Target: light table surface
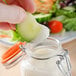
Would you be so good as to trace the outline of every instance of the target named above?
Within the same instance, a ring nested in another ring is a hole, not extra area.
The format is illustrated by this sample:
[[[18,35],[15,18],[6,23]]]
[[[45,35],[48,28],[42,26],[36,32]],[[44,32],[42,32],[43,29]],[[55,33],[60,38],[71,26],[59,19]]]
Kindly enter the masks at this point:
[[[71,58],[72,70],[72,76],[76,76],[76,40],[73,40],[73,41],[63,44],[63,47],[69,50],[70,58]],[[0,76],[21,76],[20,73],[20,64],[18,64],[12,68],[10,69],[5,69],[5,68],[0,62]],[[3,50],[3,52],[7,49],[9,49],[5,46],[0,44],[0,54],[1,54]]]

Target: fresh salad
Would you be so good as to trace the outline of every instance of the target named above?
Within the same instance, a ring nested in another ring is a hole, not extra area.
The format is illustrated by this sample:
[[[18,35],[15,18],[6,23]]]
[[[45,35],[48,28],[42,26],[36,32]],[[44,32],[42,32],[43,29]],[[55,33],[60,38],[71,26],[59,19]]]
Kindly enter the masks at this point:
[[[47,26],[48,27],[49,27],[51,35],[53,33],[59,33],[63,31],[63,30],[68,31],[76,31],[76,0],[35,0],[36,6],[37,6],[37,10],[34,14],[35,17],[38,22]]]
[[[25,17],[24,21],[20,22],[22,23],[16,24],[16,30],[12,30],[8,31],[0,30],[0,38],[11,38],[11,41],[16,41],[14,42],[18,41],[25,42],[23,41],[28,42],[30,42],[37,43],[45,39],[49,36],[49,31],[48,27],[45,26],[37,22],[33,15],[27,12],[26,15],[26,19]]]
[[[11,36],[13,42],[14,41],[20,41],[25,42],[23,41],[30,42],[38,42],[42,40],[47,38],[49,35],[49,31],[50,29],[50,34],[53,34],[62,33],[66,31],[76,31],[76,0],[34,0],[37,8],[36,12],[33,14],[27,13],[27,17],[26,20],[25,20],[21,23],[20,24],[16,24],[16,30],[12,30],[8,32],[4,32],[1,30],[0,32],[4,34],[2,36],[0,33],[0,38],[6,38]]]

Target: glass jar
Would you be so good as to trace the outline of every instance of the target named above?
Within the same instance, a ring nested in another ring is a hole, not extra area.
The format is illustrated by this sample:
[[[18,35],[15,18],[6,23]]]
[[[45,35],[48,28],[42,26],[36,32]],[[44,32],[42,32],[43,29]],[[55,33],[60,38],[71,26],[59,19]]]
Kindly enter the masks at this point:
[[[39,43],[40,44],[30,43],[25,46],[25,52],[27,53],[27,57],[21,62],[21,72],[22,76],[71,76],[71,67],[69,58],[68,51],[62,48],[62,47],[58,40],[57,40],[53,38],[49,38],[45,40],[44,41]]]
[[[13,51],[14,55],[10,55],[8,59],[7,57],[3,63],[3,65],[7,67],[8,68],[9,68],[15,65],[22,60],[21,63],[20,67],[21,71],[21,76],[71,76],[71,68],[70,59],[68,53],[68,52],[65,48],[64,50],[58,40],[55,39],[51,37],[52,38],[48,38],[41,42],[37,43],[28,43],[25,45],[21,45],[20,47],[21,51],[17,52],[19,51],[14,51],[14,53]]]

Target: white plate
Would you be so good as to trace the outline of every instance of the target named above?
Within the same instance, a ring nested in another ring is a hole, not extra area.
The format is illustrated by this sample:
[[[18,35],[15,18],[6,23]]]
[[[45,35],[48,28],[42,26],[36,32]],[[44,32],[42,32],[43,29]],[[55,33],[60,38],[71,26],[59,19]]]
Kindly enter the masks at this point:
[[[14,45],[16,42],[12,42],[10,38],[0,38],[0,43],[9,47],[10,46]]]
[[[63,34],[58,34],[52,35],[49,37],[54,37],[59,40],[62,44],[70,41],[74,39],[76,39],[76,32],[67,32]],[[17,42],[13,42],[8,38],[0,38],[0,43],[1,43],[7,46],[11,46],[15,44]]]
[[[63,34],[62,34],[50,35],[53,37],[57,38],[62,44],[65,43],[66,43],[75,39],[76,39],[76,32],[72,31],[68,32],[67,32]]]

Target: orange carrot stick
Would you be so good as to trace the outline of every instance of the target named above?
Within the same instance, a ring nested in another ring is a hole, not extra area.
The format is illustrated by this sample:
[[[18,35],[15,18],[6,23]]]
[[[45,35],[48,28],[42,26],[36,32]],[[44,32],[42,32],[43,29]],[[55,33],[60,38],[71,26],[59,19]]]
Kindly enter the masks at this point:
[[[0,35],[0,38],[12,38],[10,36],[6,35]]]

